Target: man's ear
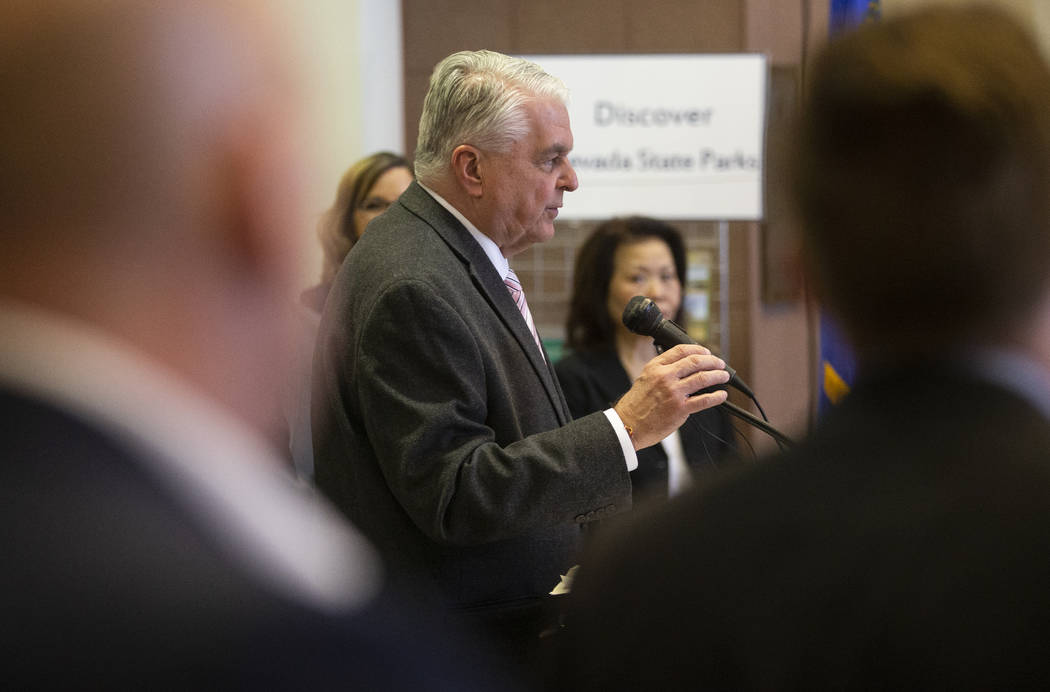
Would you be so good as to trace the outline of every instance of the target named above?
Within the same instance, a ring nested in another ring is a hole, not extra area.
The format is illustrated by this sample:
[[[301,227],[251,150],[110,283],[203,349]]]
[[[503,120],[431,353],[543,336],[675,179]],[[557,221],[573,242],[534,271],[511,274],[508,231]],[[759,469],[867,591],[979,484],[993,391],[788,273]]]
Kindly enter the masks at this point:
[[[287,281],[294,272],[293,266],[300,248],[289,229],[295,228],[298,214],[302,212],[301,162],[292,149],[294,145],[287,133],[275,125],[271,127],[257,123],[256,127],[243,126],[223,139],[225,164],[217,198],[221,223],[219,227],[224,239],[224,246],[235,266],[239,266],[243,275],[253,274],[262,281],[277,284]]]
[[[471,145],[461,144],[454,149],[451,156],[452,171],[457,184],[471,197],[481,197],[483,190],[481,171],[481,151]]]

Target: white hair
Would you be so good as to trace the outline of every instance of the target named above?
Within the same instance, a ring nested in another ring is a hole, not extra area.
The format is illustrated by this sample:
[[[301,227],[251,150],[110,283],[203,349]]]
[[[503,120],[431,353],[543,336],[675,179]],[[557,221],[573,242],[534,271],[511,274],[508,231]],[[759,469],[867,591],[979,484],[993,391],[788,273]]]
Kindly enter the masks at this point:
[[[456,52],[440,62],[431,76],[429,89],[424,101],[414,162],[416,177],[425,184],[442,176],[449,165],[451,152],[460,144],[470,144],[486,151],[506,152],[514,142],[527,135],[529,126],[522,108],[528,101],[539,98],[554,99],[567,103],[568,90],[561,81],[530,61],[487,50]]]

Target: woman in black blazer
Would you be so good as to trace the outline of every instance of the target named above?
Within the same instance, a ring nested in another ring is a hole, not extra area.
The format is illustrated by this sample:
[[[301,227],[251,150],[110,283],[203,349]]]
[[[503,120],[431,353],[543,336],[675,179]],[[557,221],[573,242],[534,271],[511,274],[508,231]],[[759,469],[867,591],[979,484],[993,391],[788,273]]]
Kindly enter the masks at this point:
[[[635,334],[624,328],[621,317],[628,300],[637,294],[651,297],[664,314],[680,322],[682,315],[682,278],[685,274],[686,254],[680,233],[664,221],[642,217],[612,219],[598,226],[581,247],[576,258],[573,292],[567,324],[567,345],[572,353],[557,363],[555,368],[574,418],[607,408],[623,395],[657,351],[650,337]],[[684,425],[660,444],[638,451],[639,468],[631,473],[635,503],[672,495],[690,484],[694,476],[714,470],[734,457],[734,432],[727,415],[717,407],[692,415]]]

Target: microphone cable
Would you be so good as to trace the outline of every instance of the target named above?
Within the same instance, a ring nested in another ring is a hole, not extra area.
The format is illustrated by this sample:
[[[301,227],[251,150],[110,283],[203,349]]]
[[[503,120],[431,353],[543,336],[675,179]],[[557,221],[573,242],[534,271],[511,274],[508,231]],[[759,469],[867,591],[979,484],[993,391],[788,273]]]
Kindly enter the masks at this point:
[[[632,297],[624,311],[622,319],[625,326],[633,332],[652,337],[659,348],[670,348],[679,344],[698,344],[679,325],[665,318],[656,303],[647,297],[641,295]],[[767,416],[754,394],[731,367],[727,363],[725,369],[731,374],[728,386],[732,386],[745,394],[753,402],[760,413],[761,419],[727,400],[720,405],[725,407],[727,412],[764,432],[774,439],[782,451],[794,445],[793,441],[770,424]]]

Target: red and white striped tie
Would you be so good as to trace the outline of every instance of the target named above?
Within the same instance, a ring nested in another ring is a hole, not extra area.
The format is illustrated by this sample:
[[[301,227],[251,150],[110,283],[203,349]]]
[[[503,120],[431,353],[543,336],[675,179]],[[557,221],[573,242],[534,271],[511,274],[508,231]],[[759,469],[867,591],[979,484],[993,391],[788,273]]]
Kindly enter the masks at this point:
[[[525,320],[542,355],[543,349],[534,324],[533,318],[529,309],[522,286],[517,276],[513,270],[508,268],[508,275],[504,278],[504,282],[508,289],[512,298]]]

